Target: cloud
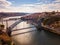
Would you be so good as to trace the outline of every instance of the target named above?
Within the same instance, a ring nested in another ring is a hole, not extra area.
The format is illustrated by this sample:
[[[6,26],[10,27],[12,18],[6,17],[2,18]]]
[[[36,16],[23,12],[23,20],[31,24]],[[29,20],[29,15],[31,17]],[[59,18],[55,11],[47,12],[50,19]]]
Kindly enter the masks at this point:
[[[22,5],[20,9],[24,10],[22,11],[31,12],[39,12],[50,11],[48,12],[53,11],[58,11],[56,10],[60,11],[60,5],[59,7],[60,3],[54,3],[44,4],[36,3],[34,4],[26,4]]]
[[[60,2],[60,0],[56,0],[56,2]]]
[[[6,0],[0,0],[0,8],[5,8],[11,5],[11,2],[10,2]]]
[[[57,11],[57,10],[60,11],[60,6],[59,7],[60,3],[58,3],[59,2],[59,0],[56,0],[53,3],[45,4],[41,2],[39,3],[39,2],[38,3],[34,3],[34,4],[22,4],[23,5],[17,6],[16,8],[15,6],[11,6],[12,4],[12,3],[6,0],[0,0],[0,12],[30,12],[30,13],[34,13],[34,12],[44,12],[44,11],[49,11],[50,12],[50,11]],[[3,7],[3,8],[2,7]],[[2,8],[2,9],[1,9]]]
[[[56,0],[52,3],[57,4],[55,3],[60,3],[60,0]]]

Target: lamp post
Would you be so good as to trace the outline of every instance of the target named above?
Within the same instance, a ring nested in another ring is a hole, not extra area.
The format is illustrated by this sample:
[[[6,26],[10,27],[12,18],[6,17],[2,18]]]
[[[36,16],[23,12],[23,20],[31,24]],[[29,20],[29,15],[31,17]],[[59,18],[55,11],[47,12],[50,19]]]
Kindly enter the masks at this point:
[[[8,27],[8,20],[6,20],[6,30]]]
[[[0,17],[1,24],[3,24],[3,17]]]

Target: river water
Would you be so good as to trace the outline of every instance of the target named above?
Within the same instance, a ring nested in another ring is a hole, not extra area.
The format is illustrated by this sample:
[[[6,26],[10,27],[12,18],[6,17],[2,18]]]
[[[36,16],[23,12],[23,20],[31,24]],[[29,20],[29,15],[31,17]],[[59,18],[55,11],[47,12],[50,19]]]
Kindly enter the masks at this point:
[[[16,31],[12,31],[12,38],[16,45],[60,45],[60,36],[54,34],[47,31],[41,30],[38,31],[34,26],[34,25],[29,24],[25,21],[24,21],[20,23],[13,28],[13,30],[17,30]],[[14,21],[8,21],[8,27],[14,23],[15,22],[16,22],[16,20]],[[6,25],[6,22],[5,22],[2,24]],[[32,28],[27,28],[29,27],[34,27]],[[19,30],[16,29],[21,29]]]

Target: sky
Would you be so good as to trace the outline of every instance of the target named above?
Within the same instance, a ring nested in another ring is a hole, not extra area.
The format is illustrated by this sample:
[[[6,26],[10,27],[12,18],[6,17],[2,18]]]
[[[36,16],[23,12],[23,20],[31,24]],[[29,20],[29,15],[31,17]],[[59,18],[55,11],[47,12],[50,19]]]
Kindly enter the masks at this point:
[[[30,13],[41,12],[45,12],[58,11],[56,10],[60,11],[60,5],[59,7],[60,3],[60,0],[0,0],[0,12],[23,12]]]

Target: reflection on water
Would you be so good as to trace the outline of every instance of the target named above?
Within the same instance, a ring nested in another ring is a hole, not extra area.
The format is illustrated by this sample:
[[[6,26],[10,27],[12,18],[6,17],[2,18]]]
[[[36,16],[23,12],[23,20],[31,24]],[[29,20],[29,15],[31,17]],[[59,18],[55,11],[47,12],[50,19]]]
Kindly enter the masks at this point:
[[[44,31],[43,29],[42,31],[38,32],[40,31],[35,31],[22,34],[14,36],[13,35],[13,39],[15,39],[18,43],[18,45],[58,45],[56,44],[60,45],[60,36],[53,34],[49,32]]]
[[[22,44],[21,45],[28,45],[32,41],[32,36],[33,36],[33,34],[31,34],[32,31],[34,31],[36,28],[23,29],[23,30],[13,31],[12,34],[19,34],[19,35],[16,35],[12,37],[13,39],[20,43],[18,45]],[[28,24],[26,22],[21,22],[20,24],[17,25],[17,29],[20,29],[20,28],[33,27],[33,25]],[[31,31],[31,32],[30,31]],[[30,32],[30,33],[29,33]],[[19,33],[20,33],[20,34]]]
[[[23,30],[20,30],[15,32],[15,31],[13,33],[17,34],[17,33],[21,33],[12,37],[13,39],[17,41],[17,44],[16,45],[57,45],[57,44],[60,45],[60,36],[51,33],[47,31],[44,31],[44,30],[38,31],[36,30],[36,28],[23,29]],[[22,25],[22,29],[23,27],[28,27],[33,25],[28,24],[26,22],[22,22],[22,23],[25,23],[25,25],[24,26]],[[28,32],[28,31],[32,31],[32,32]],[[33,32],[32,30],[34,30]],[[25,32],[27,32],[26,34]],[[22,34],[21,34],[22,33]]]
[[[27,22],[22,22],[20,23],[16,26],[14,26],[16,27],[12,29],[15,30],[13,29],[18,29],[27,28],[26,29],[14,31],[13,30],[12,35],[13,35],[15,36],[12,36],[12,38],[14,41],[16,45],[60,45],[60,36],[53,34],[47,31],[41,30],[42,31],[37,31],[35,27],[33,25],[27,24]],[[9,26],[15,22],[17,21],[9,21],[8,23],[8,27]],[[33,27],[35,28],[28,28],[26,27]],[[3,23],[6,25],[6,22]],[[15,35],[16,33],[18,35]]]

